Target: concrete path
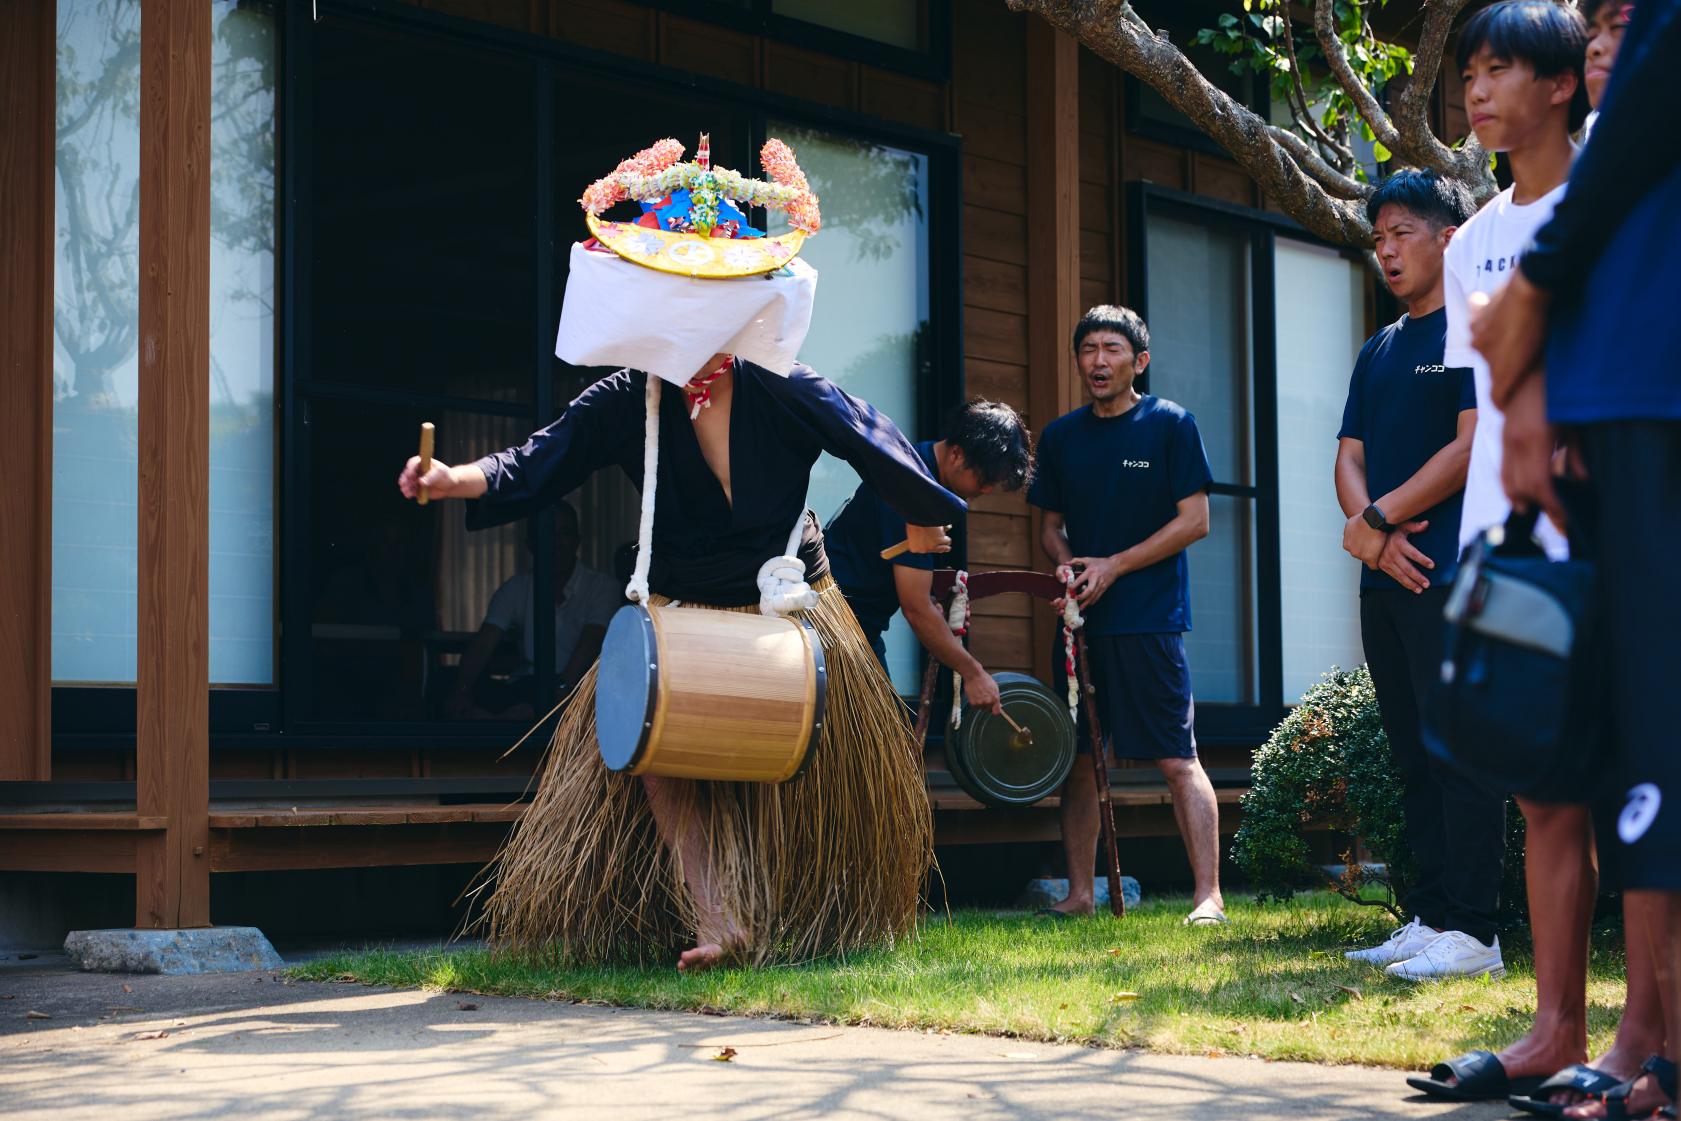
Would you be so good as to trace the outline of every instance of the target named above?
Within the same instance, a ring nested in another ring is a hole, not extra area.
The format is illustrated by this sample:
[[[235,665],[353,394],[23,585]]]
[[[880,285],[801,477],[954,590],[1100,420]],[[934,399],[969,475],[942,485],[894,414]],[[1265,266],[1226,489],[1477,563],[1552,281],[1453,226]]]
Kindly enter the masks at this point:
[[[178,977],[79,974],[49,960],[0,969],[0,1113],[10,1121],[148,1121],[413,1118],[529,1121],[551,1117],[768,1119],[826,1116],[908,1121],[1057,1119],[1251,1119],[1449,1118],[1466,1121],[1508,1116],[1505,1105],[1452,1106],[1411,1097],[1397,1071],[1095,1050],[987,1037],[932,1035],[325,984],[287,983],[268,973]],[[737,1052],[728,1063],[713,1058],[726,1046]]]

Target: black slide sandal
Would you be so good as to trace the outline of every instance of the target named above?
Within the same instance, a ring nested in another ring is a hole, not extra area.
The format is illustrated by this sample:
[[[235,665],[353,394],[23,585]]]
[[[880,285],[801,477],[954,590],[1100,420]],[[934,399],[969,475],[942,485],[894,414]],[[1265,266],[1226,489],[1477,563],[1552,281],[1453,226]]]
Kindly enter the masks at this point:
[[[1567,1107],[1547,1100],[1553,1093],[1563,1091],[1575,1092],[1586,1100],[1622,1084],[1616,1077],[1583,1064],[1572,1064],[1556,1073],[1543,1082],[1529,1095],[1509,1095],[1508,1103],[1513,1109],[1541,1116],[1560,1116]]]
[[[1606,1092],[1592,1095],[1591,1100],[1597,1100],[1605,1106],[1605,1121],[1628,1121],[1632,1118],[1649,1118],[1662,1116],[1665,1109],[1672,1110],[1677,1090],[1677,1067],[1664,1056],[1654,1055],[1647,1059],[1635,1077]],[[1661,1092],[1670,1099],[1670,1104],[1636,1115],[1629,1112],[1627,1101],[1635,1084],[1648,1074],[1656,1081]]]
[[[1442,1100],[1461,1101],[1497,1100],[1532,1093],[1545,1079],[1541,1076],[1526,1076],[1511,1080],[1496,1055],[1485,1050],[1476,1050],[1436,1065],[1431,1071],[1429,1078],[1409,1077],[1406,1084],[1428,1096]],[[1456,1079],[1454,1083],[1446,1082],[1449,1077]]]

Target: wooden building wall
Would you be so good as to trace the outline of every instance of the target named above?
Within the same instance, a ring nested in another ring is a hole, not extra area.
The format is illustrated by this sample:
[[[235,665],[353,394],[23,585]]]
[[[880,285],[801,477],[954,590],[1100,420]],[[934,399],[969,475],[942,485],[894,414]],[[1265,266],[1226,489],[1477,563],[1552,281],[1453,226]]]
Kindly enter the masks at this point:
[[[1009,11],[1002,0],[953,0],[951,70],[946,83],[926,80],[690,19],[627,0],[410,0],[425,9],[557,39],[624,57],[708,74],[754,88],[962,137],[963,335],[964,371],[968,393],[1007,402],[1024,413],[1034,431],[1082,399],[1065,356],[1074,315],[1092,303],[1126,301],[1124,184],[1137,179],[1250,206],[1267,202],[1241,168],[1218,155],[1129,133],[1126,127],[1127,80],[1113,66],[1064,40],[1060,50],[1032,50],[1058,39],[1045,25]],[[497,750],[433,750],[358,744],[271,747],[254,740],[243,744],[217,742],[210,764],[215,779],[354,779],[518,775],[531,767],[532,749],[501,759]],[[1047,611],[1015,596],[978,603],[972,647],[987,666],[1048,674],[1053,623]],[[976,502],[969,524],[970,564],[976,569],[1044,565],[1024,495],[989,496]],[[71,781],[135,778],[132,748],[83,744],[53,757],[53,778]],[[1047,126],[1068,128],[1060,148],[1030,141],[1030,70],[1035,83],[1073,82],[1073,122],[1040,107]],[[1047,238],[1068,237],[1077,266],[1072,292],[1034,304],[1031,283],[1048,284],[1044,253]],[[1055,215],[1029,210],[1048,182],[1069,186],[1078,228],[1058,235]],[[1457,82],[1445,75],[1448,124],[1464,126]]]

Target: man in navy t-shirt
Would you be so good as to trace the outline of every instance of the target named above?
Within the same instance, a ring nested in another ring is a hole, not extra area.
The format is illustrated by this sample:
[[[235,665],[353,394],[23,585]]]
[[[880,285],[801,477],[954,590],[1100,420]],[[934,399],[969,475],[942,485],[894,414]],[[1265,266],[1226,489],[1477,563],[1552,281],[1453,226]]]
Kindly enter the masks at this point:
[[[1457,561],[1461,505],[1477,414],[1472,370],[1445,366],[1443,253],[1456,228],[1475,208],[1463,188],[1429,172],[1404,171],[1389,177],[1368,202],[1378,260],[1391,293],[1407,307],[1407,314],[1366,341],[1352,374],[1335,463],[1335,487],[1345,517],[1343,548],[1364,565],[1360,581],[1362,641],[1392,755],[1402,779],[1406,832],[1419,872],[1403,903],[1414,918],[1382,944],[1345,955],[1416,979],[1481,971],[1499,960],[1495,923],[1503,846],[1503,798],[1479,790],[1432,760],[1422,744],[1420,713],[1442,654],[1442,609]],[[1476,940],[1478,953],[1425,964],[1420,955],[1447,931]]]
[[[1043,510],[1041,543],[1076,597],[1082,611],[1099,720],[1116,756],[1153,760],[1167,779],[1195,878],[1194,908],[1186,920],[1200,925],[1225,922],[1218,877],[1218,809],[1213,789],[1197,757],[1193,726],[1194,708],[1182,634],[1191,628],[1186,547],[1208,534],[1211,472],[1194,418],[1177,404],[1135,391],[1134,381],[1149,365],[1149,334],[1143,320],[1130,309],[1100,304],[1088,311],[1075,328],[1072,345],[1091,403],[1050,423],[1041,435],[1029,502]],[[1070,886],[1068,897],[1046,912],[1059,915],[1091,913],[1099,814],[1094,773],[1076,765],[1062,792],[1061,822]]]
[[[832,573],[876,653],[886,666],[883,635],[894,613],[902,610],[915,635],[933,657],[962,676],[966,700],[973,705],[1001,713],[998,685],[952,631],[931,595],[934,555],[905,552],[888,562],[880,553],[906,539],[906,522],[864,481],[824,530],[825,548]],[[1009,405],[977,399],[955,409],[945,422],[941,440],[918,443],[917,450],[932,475],[946,488],[968,501],[990,493],[1020,490],[1029,477],[1032,459],[1031,438],[1019,415]],[[952,567],[966,568],[965,536],[961,526],[952,526],[953,551],[946,556]]]

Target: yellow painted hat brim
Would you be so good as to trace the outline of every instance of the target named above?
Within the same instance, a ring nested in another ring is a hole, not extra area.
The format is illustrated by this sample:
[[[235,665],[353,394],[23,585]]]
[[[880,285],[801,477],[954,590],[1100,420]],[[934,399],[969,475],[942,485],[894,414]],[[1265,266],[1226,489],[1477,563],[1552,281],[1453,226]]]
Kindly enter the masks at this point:
[[[627,223],[605,221],[586,213],[586,225],[599,242],[627,261],[670,274],[713,279],[738,278],[767,274],[785,266],[796,257],[808,233],[797,228],[776,236],[737,239],[704,237],[696,233],[678,233]]]

